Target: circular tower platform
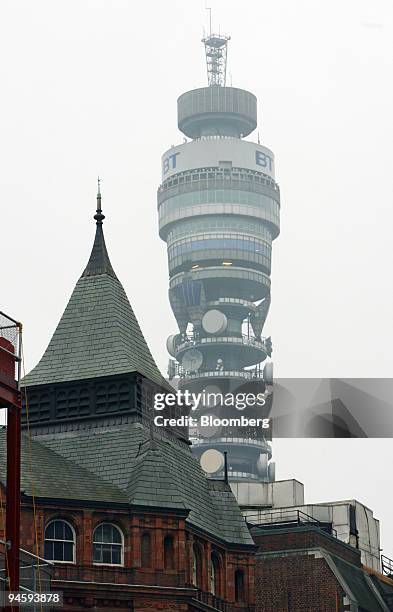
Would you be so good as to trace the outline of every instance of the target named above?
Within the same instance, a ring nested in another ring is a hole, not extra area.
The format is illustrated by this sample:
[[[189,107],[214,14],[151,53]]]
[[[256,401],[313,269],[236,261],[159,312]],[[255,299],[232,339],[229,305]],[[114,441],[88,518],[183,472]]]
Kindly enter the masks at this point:
[[[210,86],[189,91],[181,95],[178,99],[178,127],[185,135],[193,139],[208,135],[215,135],[240,137],[249,135],[257,126],[257,100],[255,95],[243,89],[228,87]]]

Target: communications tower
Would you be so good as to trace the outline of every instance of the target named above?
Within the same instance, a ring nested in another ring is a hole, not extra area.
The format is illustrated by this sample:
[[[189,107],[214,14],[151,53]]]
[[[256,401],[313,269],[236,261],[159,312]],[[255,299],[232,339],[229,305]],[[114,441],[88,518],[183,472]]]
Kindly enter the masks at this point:
[[[172,147],[162,155],[162,182],[158,190],[159,234],[167,245],[169,273],[169,299],[179,330],[167,339],[167,348],[170,355],[168,373],[170,380],[179,374],[179,389],[217,394],[265,393],[266,405],[247,409],[247,415],[263,416],[269,413],[269,395],[265,386],[272,383],[271,339],[261,337],[270,302],[271,243],[279,235],[280,191],[275,179],[273,151],[258,143],[246,139],[257,127],[257,101],[255,95],[245,90],[226,85],[227,48],[229,37],[210,33],[204,40],[209,86],[188,91],[178,98],[178,127],[185,136],[183,144]],[[242,482],[274,480],[274,464],[270,461],[271,449],[264,430],[246,427],[217,427],[213,425],[190,432],[194,450],[208,474],[216,478],[223,475],[226,452],[228,480]],[[219,399],[198,408],[197,413],[239,417],[242,413],[237,408],[224,405]]]

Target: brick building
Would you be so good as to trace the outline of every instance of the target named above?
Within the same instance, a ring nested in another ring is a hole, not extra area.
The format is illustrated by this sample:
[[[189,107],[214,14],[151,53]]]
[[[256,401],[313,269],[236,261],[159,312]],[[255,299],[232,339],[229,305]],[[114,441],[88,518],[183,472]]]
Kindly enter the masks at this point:
[[[25,378],[24,432],[22,446],[22,547],[54,563],[53,589],[64,592],[64,610],[68,612],[88,609],[151,612],[158,610],[252,610],[254,598],[254,543],[228,483],[221,480],[207,480],[192,452],[185,431],[152,428],[152,394],[169,390],[152,357],[123,288],[111,265],[103,237],[101,199],[98,195],[96,236],[89,261],[75,288],[47,349],[38,364]],[[5,432],[0,431],[0,487],[5,498]],[[0,521],[0,541],[4,536],[4,526]]]
[[[256,558],[256,610],[266,612],[386,612],[393,609],[393,580],[362,565],[360,550],[339,540],[329,524],[322,524],[298,511],[295,519],[280,523],[271,522],[251,527],[251,532],[258,547]]]

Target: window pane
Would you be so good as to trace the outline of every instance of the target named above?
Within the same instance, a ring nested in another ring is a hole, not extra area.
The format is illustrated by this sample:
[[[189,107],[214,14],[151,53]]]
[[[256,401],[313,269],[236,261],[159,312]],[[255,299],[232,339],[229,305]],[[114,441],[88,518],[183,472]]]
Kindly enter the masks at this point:
[[[119,531],[116,527],[113,526],[112,529],[112,542],[114,543],[121,544],[122,541],[120,532]]]
[[[112,563],[120,565],[121,563],[121,547],[119,546],[113,546],[112,549]]]
[[[54,541],[54,555],[53,559],[55,560],[62,561],[64,560],[63,553],[63,542]]]
[[[103,525],[100,525],[95,529],[94,534],[94,538],[93,538],[95,542],[102,542],[103,540]]]
[[[93,559],[95,563],[102,563],[102,549],[101,545],[97,544],[94,544],[93,549]]]
[[[53,542],[47,542],[46,540],[44,550],[44,558],[48,560],[54,560]]]
[[[112,554],[111,556],[112,549],[111,545],[105,544],[102,547],[102,555],[103,563],[111,564],[112,562]]]
[[[107,524],[104,524],[102,527],[103,536],[102,541],[108,543],[112,542],[112,533],[113,529],[111,525]]]
[[[73,541],[73,533],[71,528],[67,523],[63,522],[64,534],[63,539],[70,541]]]
[[[74,546],[72,542],[65,542],[63,546],[64,553],[63,560],[72,562],[73,560],[73,550]]]
[[[56,521],[52,524],[54,524],[54,539],[61,540],[65,539],[64,536],[64,522],[62,521]]]

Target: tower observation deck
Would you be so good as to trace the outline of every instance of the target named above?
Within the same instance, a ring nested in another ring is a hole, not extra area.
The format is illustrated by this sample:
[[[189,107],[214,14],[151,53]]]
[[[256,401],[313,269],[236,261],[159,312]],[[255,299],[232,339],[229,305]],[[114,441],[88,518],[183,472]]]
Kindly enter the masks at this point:
[[[179,374],[179,389],[216,394],[218,399],[199,406],[192,416],[208,414],[222,418],[247,416],[266,417],[269,413],[269,386],[272,382],[271,339],[261,337],[270,302],[271,243],[279,235],[280,191],[275,179],[274,156],[272,151],[258,143],[244,140],[257,127],[257,101],[255,95],[245,90],[225,85],[228,37],[211,34],[204,40],[209,86],[187,91],[178,98],[178,127],[189,140],[171,148],[162,155],[162,182],[158,190],[159,234],[167,245],[169,273],[169,299],[179,330],[167,339],[167,348],[170,355],[168,374],[171,379]],[[223,475],[225,451],[228,459],[228,476],[231,481],[249,482],[274,480],[274,465],[271,461],[271,447],[262,428],[219,426],[213,425],[190,431],[194,450],[208,474],[216,478]],[[263,394],[266,404],[244,411],[224,404],[219,398],[227,394]]]

